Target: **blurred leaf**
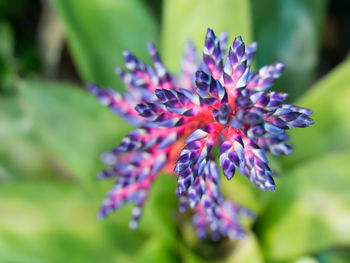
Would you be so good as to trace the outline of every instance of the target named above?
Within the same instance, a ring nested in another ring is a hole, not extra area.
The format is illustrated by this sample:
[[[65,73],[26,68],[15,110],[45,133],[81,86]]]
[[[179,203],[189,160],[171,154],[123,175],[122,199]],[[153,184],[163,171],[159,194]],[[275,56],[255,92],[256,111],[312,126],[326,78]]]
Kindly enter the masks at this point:
[[[291,133],[291,141],[295,148],[295,153],[290,156],[283,157],[283,163],[285,168],[293,167],[299,162],[306,161],[312,158],[334,151],[342,150],[350,148],[350,142],[349,138],[350,130],[350,120],[349,116],[350,108],[350,59],[340,65],[323,79],[319,82],[300,100],[296,104],[300,106],[307,107],[314,111],[313,117],[315,124],[305,129],[294,129]]]
[[[283,261],[277,261],[280,263],[321,263],[318,260],[311,256],[304,256],[296,259]]]
[[[145,242],[144,244],[137,254],[134,262],[137,263],[146,263],[155,262],[155,263],[159,262],[174,263],[179,262],[179,260],[163,240],[154,238],[152,238]]]
[[[183,53],[185,43],[190,39],[194,41],[199,52],[201,54],[207,28],[212,28],[216,34],[226,31],[229,35],[229,43],[230,45],[236,36],[241,35],[243,39],[247,44],[252,40],[251,31],[251,25],[249,7],[249,1],[243,0],[209,0],[205,1],[197,0],[190,0],[186,1],[180,0],[165,0],[163,10],[162,46],[164,61],[169,68],[175,72],[179,70],[181,58]]]
[[[298,96],[310,85],[315,68],[318,62],[318,55],[321,29],[326,8],[327,0],[311,0],[307,1],[301,0],[267,0],[269,1],[252,0],[253,22],[253,26],[255,39],[259,44],[259,48],[257,54],[257,63],[259,67],[278,61],[282,61],[286,63],[286,69],[281,78],[274,87],[274,90],[287,91],[290,95],[289,99],[293,99]]]
[[[24,9],[24,10],[33,3],[28,2],[30,1],[16,0],[1,0],[0,3],[0,15],[4,17],[7,16],[14,16],[18,14]]]
[[[345,248],[340,248],[330,249],[317,254],[317,258],[318,258],[320,263],[348,263],[350,258],[350,251],[349,247],[343,247]]]
[[[300,255],[307,251],[315,251],[320,248],[350,241],[344,236],[349,234],[349,228],[341,229],[343,221],[349,220],[349,196],[346,197],[346,190],[341,190],[350,184],[346,177],[350,168],[347,162],[347,156],[341,152],[349,150],[350,144],[348,137],[350,130],[350,122],[347,114],[350,97],[350,91],[348,87],[350,70],[350,59],[340,65],[312,88],[302,99],[297,102],[298,105],[310,108],[314,111],[313,117],[315,121],[314,125],[306,129],[296,129],[291,132],[291,140],[295,148],[295,154],[283,158],[283,163],[286,173],[278,183],[277,193],[274,200],[262,219],[263,224],[259,224],[261,231],[266,233],[264,237],[271,254],[277,258],[284,258],[288,255]],[[293,229],[287,236],[283,232],[287,229]],[[278,220],[276,226],[271,225]],[[294,172],[287,172],[292,168]],[[280,239],[283,234],[285,239]]]
[[[118,145],[121,139],[130,129],[129,125],[98,103],[96,98],[88,92],[71,85],[60,83],[46,83],[34,81],[28,81],[22,84],[22,92],[28,103],[28,107],[36,126],[37,131],[43,141],[56,157],[64,172],[70,172],[94,189],[104,188],[111,189],[114,181],[96,182],[95,175],[103,166],[99,158],[102,152],[109,150]],[[145,232],[157,235],[169,241],[176,242],[177,238],[175,218],[177,211],[177,200],[175,194],[176,179],[165,175],[160,177],[151,191],[150,197],[145,208],[144,223],[142,220],[140,228]],[[118,217],[123,211],[116,211]],[[123,226],[128,230],[128,222]],[[104,192],[99,198],[104,199]],[[131,217],[131,212],[126,213]]]
[[[222,177],[222,187],[221,185],[222,190],[225,195],[225,197],[236,202],[236,203],[249,209],[258,214],[259,214],[274,196],[274,193],[268,192],[263,191],[250,182],[248,178],[242,175],[238,172],[236,172],[235,176],[231,181],[227,181],[226,177]]]
[[[16,76],[17,78],[17,69],[16,62],[14,56],[14,49],[15,45],[14,38],[14,34],[11,26],[8,22],[4,21],[0,21],[0,91],[5,92],[12,92],[14,91]]]
[[[40,138],[46,145],[57,157],[63,171],[67,170],[81,179],[85,182],[95,182],[95,174],[103,167],[99,157],[103,151],[110,150],[117,145],[123,136],[127,133],[130,128],[124,121],[99,104],[96,98],[88,92],[80,89],[72,85],[61,83],[48,83],[36,81],[27,81],[22,83],[21,87],[22,89],[21,93],[27,103],[28,111],[34,121],[34,124]]]
[[[121,83],[115,75],[114,70],[116,66],[120,66],[124,64],[121,53],[122,49],[126,48],[144,60],[150,58],[146,54],[146,41],[153,41],[157,43],[157,29],[154,21],[152,17],[147,11],[142,2],[138,0],[73,0],[52,0],[53,6],[61,17],[66,29],[67,40],[75,62],[81,75],[85,81],[96,83],[96,84],[121,89]]]
[[[96,262],[134,262],[134,254],[145,242],[147,236],[140,231],[132,232],[126,227],[128,218],[126,213],[121,213],[116,219],[99,222],[95,219],[95,210],[99,202],[86,193],[79,185],[65,184],[60,182],[46,183],[37,181],[23,183],[0,185],[0,262],[7,262]]]
[[[66,59],[62,53],[64,47],[65,41],[65,35],[62,21],[55,10],[54,10],[50,1],[43,1],[42,6],[39,23],[37,27],[37,35],[38,47],[40,55],[41,62],[43,66],[43,77],[51,79],[57,78],[58,74],[58,69],[61,63],[67,63]]]
[[[258,222],[258,229],[262,236],[262,242],[264,251],[269,259],[278,260],[293,258],[331,246],[344,245],[350,243],[350,190],[349,192],[350,178],[348,174],[350,167],[350,151],[344,151],[321,157],[300,165],[294,169],[290,171],[278,181],[278,187],[273,200],[269,207],[261,217]]]
[[[0,21],[0,57],[4,59],[11,59],[13,58],[14,44],[14,40],[13,31],[9,23],[8,23],[4,21]]]
[[[0,139],[1,143],[0,152],[0,181],[6,181],[23,178],[38,178],[43,176],[43,174],[54,175],[54,170],[50,161],[50,156],[43,146],[34,130],[33,123],[30,117],[26,112],[25,101],[17,96],[8,96],[2,95],[0,98]]]
[[[147,7],[148,7],[151,12],[153,17],[155,18],[157,23],[160,24],[161,22],[161,14],[162,4],[163,0],[142,0]]]
[[[264,262],[259,243],[253,233],[249,233],[248,237],[240,242],[238,242],[231,256],[228,258],[227,262],[238,263],[248,263],[252,262],[256,263],[260,263]]]
[[[209,244],[205,242],[197,241],[201,253],[196,253],[197,251],[189,249],[188,247],[183,247],[182,255],[184,259],[183,261],[187,263],[216,263],[223,262],[246,263],[252,263],[250,262],[258,263],[263,262],[263,259],[258,242],[256,238],[253,233],[249,233],[246,239],[237,242],[228,240],[218,243]],[[207,252],[213,248],[213,253],[209,256],[204,257]]]
[[[247,177],[243,175],[237,170],[233,180],[228,181],[226,177],[222,174],[221,178],[222,182],[221,186],[221,190],[225,197],[233,201],[237,204],[243,207],[247,208],[256,214],[256,219],[246,216],[242,216],[242,223],[245,228],[249,230],[259,216],[270,203],[274,197],[275,193],[270,191],[263,191],[251,182]],[[270,169],[278,174],[281,172],[281,168],[278,162],[277,163],[277,158],[273,156],[269,156]]]
[[[226,262],[225,260],[225,256],[227,256],[227,252],[224,256],[221,252],[218,248],[219,248],[219,244],[211,244],[211,246],[210,247],[207,243],[203,243],[203,241],[198,241],[197,239],[197,243],[199,243],[199,249],[202,249],[201,253],[207,254],[211,254],[211,256],[206,255],[208,256],[201,255],[195,251],[187,247],[183,246],[182,249],[182,253],[181,253],[183,260],[184,263],[222,263]],[[213,251],[208,252],[208,247],[211,251],[215,249],[215,247],[217,248],[216,252],[214,255]]]
[[[1,142],[2,140],[0,151],[0,182],[24,179],[35,179],[39,178],[57,176],[58,172],[55,166],[54,158],[50,156],[38,139],[27,136],[10,135],[4,137],[0,136]]]
[[[141,220],[140,224],[140,228],[150,231],[154,234],[156,234],[164,240],[166,240],[170,243],[177,245],[177,242],[179,242],[179,234],[177,230],[177,217],[179,216],[178,207],[178,199],[175,194],[176,184],[176,177],[171,175],[161,174],[155,182],[153,187],[152,187],[148,201],[146,203],[144,210],[144,214]]]
[[[224,263],[225,261],[224,259],[218,260],[219,259],[215,259],[209,260],[211,259],[205,259],[194,253],[192,252],[194,251],[187,250],[183,256],[184,258],[183,262],[188,263]]]

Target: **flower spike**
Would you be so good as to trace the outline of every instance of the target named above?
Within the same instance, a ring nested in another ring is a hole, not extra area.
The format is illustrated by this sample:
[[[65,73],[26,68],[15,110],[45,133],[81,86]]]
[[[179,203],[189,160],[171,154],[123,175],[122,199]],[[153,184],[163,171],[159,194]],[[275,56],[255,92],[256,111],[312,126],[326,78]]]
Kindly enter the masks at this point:
[[[103,218],[126,203],[135,203],[129,227],[134,230],[138,225],[143,208],[154,181],[163,172],[177,175],[177,186],[176,193],[179,198],[179,211],[184,212],[188,206],[194,211],[193,222],[197,235],[202,239],[209,237],[217,241],[222,235],[234,239],[241,239],[246,235],[241,223],[241,216],[255,217],[253,213],[226,199],[220,191],[220,171],[212,150],[215,145],[220,148],[218,161],[225,177],[230,181],[238,170],[260,189],[274,191],[276,187],[266,154],[283,155],[292,154],[292,148],[287,130],[294,128],[303,128],[313,124],[311,117],[312,110],[284,103],[287,98],[287,93],[269,91],[273,84],[281,75],[285,65],[279,62],[266,66],[255,72],[250,67],[257,49],[257,42],[245,45],[241,37],[237,37],[227,51],[227,33],[222,33],[217,37],[212,29],[208,29],[204,42],[202,61],[198,62],[196,50],[191,42],[187,43],[182,61],[182,72],[180,76],[173,76],[166,69],[155,46],[149,42],[148,50],[153,61],[153,66],[144,64],[128,51],[124,50],[123,54],[127,70],[116,69],[117,74],[128,88],[128,92],[121,94],[113,90],[102,89],[92,85],[87,86],[91,92],[96,95],[102,104],[109,107],[117,114],[136,126],[121,142],[119,146],[104,154],[102,158],[109,168],[99,173],[97,178],[104,179],[110,178],[115,180],[115,184],[103,203],[97,218]]]

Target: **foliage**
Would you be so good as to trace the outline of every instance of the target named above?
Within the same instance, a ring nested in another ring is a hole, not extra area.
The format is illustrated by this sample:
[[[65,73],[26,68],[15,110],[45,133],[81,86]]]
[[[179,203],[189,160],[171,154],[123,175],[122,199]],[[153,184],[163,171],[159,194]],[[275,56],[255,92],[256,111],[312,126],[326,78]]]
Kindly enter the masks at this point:
[[[350,234],[349,172],[350,168],[350,120],[348,116],[350,96],[350,59],[346,60],[325,77],[309,88],[317,64],[320,35],[326,4],[325,0],[298,1],[190,0],[164,0],[162,8],[161,25],[157,24],[154,13],[161,3],[136,0],[51,0],[52,5],[65,27],[67,46],[83,83],[91,82],[121,90],[123,86],[113,72],[115,66],[122,65],[121,49],[128,49],[147,62],[146,41],[151,40],[159,47],[166,64],[176,73],[179,69],[183,43],[191,37],[199,49],[202,45],[204,33],[209,26],[218,32],[226,30],[232,38],[239,34],[247,41],[256,40],[260,43],[256,66],[286,60],[287,70],[277,89],[293,93],[291,99],[298,98],[297,104],[314,110],[315,126],[291,132],[295,153],[291,156],[275,159],[274,166],[278,169],[276,193],[266,193],[256,189],[240,176],[225,184],[223,189],[229,197],[257,212],[258,216],[255,223],[245,222],[250,234],[246,240],[239,242],[224,240],[218,243],[198,241],[190,225],[189,215],[178,215],[175,193],[176,179],[164,175],[153,189],[138,231],[132,232],[127,227],[131,207],[126,207],[102,222],[96,221],[95,216],[105,192],[110,186],[110,182],[98,182],[94,175],[101,169],[100,154],[118,143],[130,128],[125,122],[98,104],[94,97],[79,85],[60,81],[50,81],[18,72],[23,58],[16,53],[16,40],[12,24],[4,18],[0,24],[0,262],[245,262],[345,262],[349,258]],[[10,1],[5,1],[0,7],[10,5]]]

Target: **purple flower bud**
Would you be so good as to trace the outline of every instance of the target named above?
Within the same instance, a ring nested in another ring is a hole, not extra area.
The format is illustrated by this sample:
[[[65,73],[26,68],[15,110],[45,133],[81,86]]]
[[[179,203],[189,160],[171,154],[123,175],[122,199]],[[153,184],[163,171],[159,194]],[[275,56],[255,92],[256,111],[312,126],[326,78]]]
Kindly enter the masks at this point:
[[[217,121],[222,125],[226,125],[229,121],[231,117],[232,109],[229,104],[225,103],[220,106],[219,110],[214,109],[213,111],[213,115],[216,121]]]

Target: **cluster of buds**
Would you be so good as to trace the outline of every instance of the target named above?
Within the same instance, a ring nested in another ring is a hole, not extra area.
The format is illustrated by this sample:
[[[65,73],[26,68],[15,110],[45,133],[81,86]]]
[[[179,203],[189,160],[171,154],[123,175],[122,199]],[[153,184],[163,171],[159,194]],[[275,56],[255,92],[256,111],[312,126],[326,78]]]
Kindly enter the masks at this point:
[[[287,97],[286,93],[268,91],[276,79],[280,77],[284,67],[283,62],[266,66],[255,72],[251,68],[252,59],[257,49],[256,42],[245,46],[240,36],[235,39],[226,56],[227,46],[227,35],[223,33],[217,37],[212,30],[208,29],[205,39],[202,61],[197,61],[197,53],[191,41],[186,46],[182,63],[183,68],[179,77],[173,76],[166,70],[154,45],[149,43],[148,48],[154,67],[144,64],[128,51],[123,51],[127,72],[117,67],[116,72],[128,88],[128,92],[121,94],[113,90],[100,88],[89,84],[90,91],[103,103],[138,128],[124,138],[118,147],[103,155],[103,160],[111,167],[98,175],[99,179],[114,177],[116,182],[103,204],[97,217],[102,218],[126,203],[135,203],[129,228],[137,228],[144,204],[154,181],[161,173],[176,174],[178,183],[176,193],[179,198],[179,211],[184,212],[188,206],[194,211],[193,223],[200,238],[206,238],[209,232],[214,240],[224,235],[232,239],[238,239],[246,236],[241,224],[241,215],[254,216],[250,211],[224,198],[220,190],[220,171],[211,150],[217,145],[220,149],[218,159],[224,175],[229,181],[237,170],[262,190],[276,190],[266,153],[277,155],[292,153],[292,147],[288,142],[289,136],[285,130],[298,127],[306,127],[314,123],[310,117],[311,110],[283,103]]]

